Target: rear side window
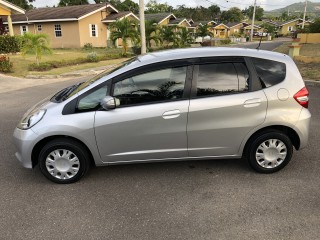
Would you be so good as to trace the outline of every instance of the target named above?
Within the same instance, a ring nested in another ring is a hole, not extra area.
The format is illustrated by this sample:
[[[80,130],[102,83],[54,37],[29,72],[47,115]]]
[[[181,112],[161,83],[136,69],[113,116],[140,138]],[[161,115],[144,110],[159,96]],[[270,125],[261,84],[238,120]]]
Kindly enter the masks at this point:
[[[252,61],[256,69],[256,71],[263,87],[269,87],[277,84],[281,82],[285,79],[286,75],[286,66],[284,63],[275,61],[258,58],[252,58]]]
[[[197,86],[197,96],[209,96],[229,94],[245,92],[249,91],[249,74],[247,69],[244,63],[214,63],[212,64],[207,64],[199,65],[199,70]]]

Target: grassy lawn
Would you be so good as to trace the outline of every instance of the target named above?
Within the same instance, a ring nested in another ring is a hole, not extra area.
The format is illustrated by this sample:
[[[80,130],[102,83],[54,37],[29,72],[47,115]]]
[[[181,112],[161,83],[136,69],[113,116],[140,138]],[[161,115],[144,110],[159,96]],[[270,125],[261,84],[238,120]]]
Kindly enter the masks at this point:
[[[320,80],[320,64],[315,62],[307,63],[302,62],[295,60],[296,63],[299,69],[301,74],[304,79],[316,80]],[[320,44],[303,44],[300,50],[300,55],[302,56],[315,57],[320,57]],[[291,45],[291,43],[284,43],[284,44],[275,49],[274,51],[286,54],[290,53],[289,52],[289,45]]]
[[[19,54],[10,55],[10,59],[13,64],[13,72],[8,75],[23,77],[27,75],[34,74],[44,75],[55,74],[60,74],[72,71],[84,69],[89,68],[102,66],[109,63],[109,61],[103,61],[96,63],[88,63],[80,64],[72,66],[58,68],[43,72],[32,72],[28,71],[29,64],[35,63],[35,55],[30,54],[23,56]],[[42,56],[41,62],[51,61],[68,60],[79,58],[86,58],[90,52],[96,52],[98,56],[109,54],[117,54],[121,53],[121,49],[114,49],[96,48],[91,50],[77,49],[53,49],[53,54],[46,54]],[[109,64],[114,64],[113,62]]]
[[[78,64],[78,65],[62,67],[49,70],[49,71],[38,72],[34,71],[30,71],[29,70],[28,75],[58,75],[70,72],[87,69],[105,66],[118,64],[128,59],[129,58],[118,58],[120,59],[115,59],[97,62],[91,63]]]

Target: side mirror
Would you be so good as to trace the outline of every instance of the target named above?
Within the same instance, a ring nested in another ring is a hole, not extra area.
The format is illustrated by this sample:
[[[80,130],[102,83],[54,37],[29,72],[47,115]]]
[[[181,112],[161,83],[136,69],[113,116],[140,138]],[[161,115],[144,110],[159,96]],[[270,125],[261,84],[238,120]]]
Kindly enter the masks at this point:
[[[104,109],[108,111],[109,110],[115,109],[116,107],[120,105],[120,100],[116,98],[109,96],[104,97],[101,101],[100,104],[102,107]]]

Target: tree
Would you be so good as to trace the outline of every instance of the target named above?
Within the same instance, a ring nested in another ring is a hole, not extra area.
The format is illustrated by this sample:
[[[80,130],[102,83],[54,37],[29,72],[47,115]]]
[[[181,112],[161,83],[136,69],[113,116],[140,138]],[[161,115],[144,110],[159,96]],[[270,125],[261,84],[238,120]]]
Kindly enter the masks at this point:
[[[27,9],[32,9],[33,7],[33,5],[29,3],[35,2],[34,1],[36,0],[7,0],[7,1],[12,3],[24,9],[29,10]]]
[[[264,23],[260,26],[266,30],[264,31],[272,35],[273,36],[277,29],[276,28],[273,24],[265,23]]]
[[[226,22],[239,22],[243,20],[244,18],[242,11],[238,8],[237,7],[233,7],[226,11],[223,11],[221,15],[221,19]]]
[[[108,2],[117,9],[121,11],[131,11],[135,13],[139,13],[139,5],[133,1],[131,0],[125,0],[122,2],[119,0],[110,0],[106,2]],[[100,3],[104,3],[107,1],[103,0],[94,0],[96,4]]]
[[[21,51],[23,55],[30,53],[35,54],[36,59],[36,63],[38,66],[41,59],[43,53],[47,53],[51,54],[52,52],[51,48],[49,46],[49,37],[45,34],[39,34],[25,33],[22,38],[22,47]]]
[[[150,49],[151,47],[151,42],[153,41],[158,45],[159,41],[160,43],[160,38],[157,34],[157,32],[159,29],[156,21],[155,20],[151,21],[146,20],[145,22],[145,26],[146,40],[147,48]]]
[[[60,1],[58,5],[59,7],[66,6],[78,5],[82,5],[89,4],[88,0],[60,0]]]
[[[310,34],[311,33],[320,33],[320,18],[318,18],[313,22],[315,23],[311,23],[309,27]]]
[[[196,37],[202,37],[202,42],[204,41],[204,37],[208,36],[213,37],[213,36],[212,32],[209,31],[208,26],[207,24],[203,25],[199,25],[196,31]]]
[[[128,48],[128,40],[135,41],[138,39],[138,32],[136,28],[136,24],[134,21],[127,19],[129,18],[125,18],[121,20],[118,20],[110,25],[112,30],[111,33],[110,38],[114,44],[119,39],[123,40],[122,41],[123,51],[123,55],[126,56]]]
[[[165,46],[168,47],[170,43],[171,43],[175,44],[177,39],[176,35],[173,33],[174,27],[170,26],[162,26],[159,30],[159,35],[161,44],[165,43]]]
[[[191,34],[186,27],[180,27],[177,32],[176,34],[177,38],[176,43],[178,46],[179,47],[185,47],[190,46],[190,44],[193,40]]]
[[[218,17],[221,13],[220,7],[216,5],[210,5],[212,6],[208,7],[208,10],[210,14],[211,19],[208,20],[211,20]]]
[[[158,3],[157,0],[150,0],[146,5],[147,11],[146,9],[146,13],[157,13],[168,12],[172,12],[174,8],[166,3]]]
[[[255,20],[256,19],[260,21],[264,14],[264,9],[262,7],[258,6],[256,6]],[[249,8],[247,8],[242,12],[250,19],[252,19],[253,15],[254,6],[249,6]]]

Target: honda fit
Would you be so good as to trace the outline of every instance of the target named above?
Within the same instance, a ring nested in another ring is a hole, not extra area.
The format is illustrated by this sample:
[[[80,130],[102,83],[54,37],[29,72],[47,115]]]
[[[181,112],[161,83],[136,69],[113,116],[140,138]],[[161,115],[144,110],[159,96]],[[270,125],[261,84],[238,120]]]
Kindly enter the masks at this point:
[[[24,115],[14,132],[14,141],[17,148],[16,156],[25,168],[33,168],[38,164],[41,171],[47,178],[56,183],[74,183],[87,173],[91,165],[100,166],[130,163],[185,160],[232,158],[246,158],[253,169],[262,173],[276,172],[286,166],[292,157],[293,147],[298,150],[307,145],[310,116],[308,109],[308,91],[294,62],[286,55],[267,51],[230,48],[194,48],[156,52],[136,57],[89,80],[64,89],[34,106]]]

